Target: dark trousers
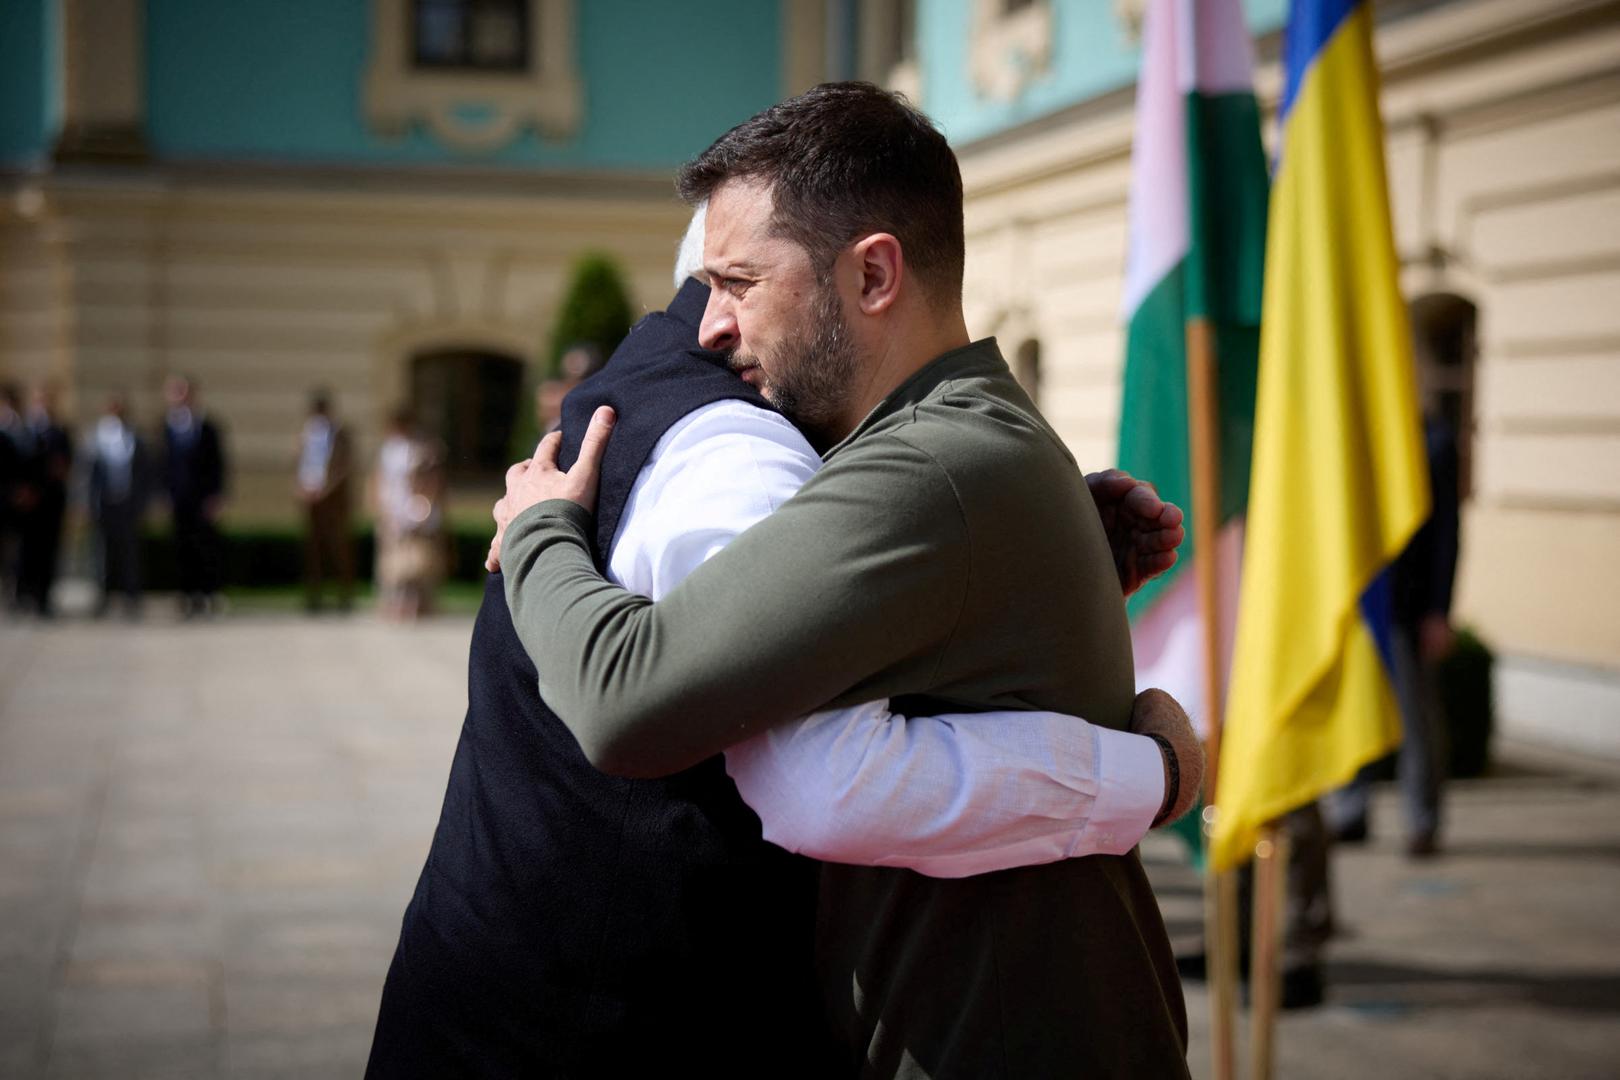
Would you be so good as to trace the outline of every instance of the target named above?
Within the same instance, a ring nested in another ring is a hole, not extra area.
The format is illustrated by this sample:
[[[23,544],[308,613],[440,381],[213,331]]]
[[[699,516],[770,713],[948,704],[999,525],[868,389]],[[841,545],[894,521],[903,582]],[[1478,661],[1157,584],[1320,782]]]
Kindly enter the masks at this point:
[[[57,571],[66,499],[46,497],[22,515],[17,587],[17,598],[20,606],[37,611],[41,614],[51,614],[50,595]]]
[[[1405,806],[1409,832],[1414,836],[1437,833],[1441,823],[1441,804],[1446,771],[1447,754],[1445,712],[1436,684],[1434,666],[1420,657],[1415,627],[1396,624],[1392,631],[1393,682],[1400,710],[1403,738],[1397,761],[1397,774]],[[1329,826],[1336,830],[1368,822],[1373,768],[1364,769],[1348,786],[1332,794],[1324,801]]]
[[[329,580],[335,580],[338,586],[340,604],[346,608],[351,602],[354,582],[354,564],[347,499],[332,497],[309,504],[304,558],[306,601],[311,608],[319,605],[323,584]]]
[[[105,502],[99,508],[98,518],[101,546],[104,601],[116,593],[122,593],[132,603],[138,601],[142,587],[139,542],[139,514],[134,504]]]
[[[176,507],[174,511],[174,529],[176,546],[178,578],[181,592],[187,599],[210,596],[219,589],[221,577],[221,542],[217,528],[199,507]]]
[[[9,604],[16,600],[16,587],[18,579],[20,550],[20,514],[7,505],[0,505],[0,588]],[[11,493],[0,486],[0,500],[9,500]]]

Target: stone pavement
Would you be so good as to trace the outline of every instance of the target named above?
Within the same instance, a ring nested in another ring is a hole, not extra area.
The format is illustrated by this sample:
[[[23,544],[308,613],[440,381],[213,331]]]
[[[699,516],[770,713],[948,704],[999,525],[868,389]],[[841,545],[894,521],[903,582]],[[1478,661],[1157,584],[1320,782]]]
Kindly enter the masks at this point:
[[[1613,930],[1620,897],[1620,772],[1613,763],[1584,762],[1527,747],[1499,747],[1496,771],[1490,779],[1452,783],[1447,789],[1445,854],[1433,860],[1406,859],[1401,808],[1393,789],[1375,799],[1373,844],[1336,849],[1332,868],[1337,936],[1327,949],[1327,1003],[1321,1008],[1283,1014],[1278,1027],[1276,1076],[1285,1080],[1451,1080],[1595,1080],[1620,1077],[1620,936]],[[1143,847],[1177,949],[1200,940],[1202,905],[1199,879],[1181,864],[1179,844],[1155,833]],[[1209,1075],[1208,1000],[1202,984],[1187,985],[1193,1042],[1190,1059],[1195,1076]],[[1239,1013],[1240,1062],[1247,1062],[1247,1013]]]
[[[241,616],[183,625],[155,615],[140,626],[65,620],[47,627],[0,622],[0,1077],[358,1077],[399,918],[426,849],[465,702],[466,618],[448,618],[404,628],[371,620]],[[1345,937],[1334,945],[1328,1006],[1284,1018],[1280,1032],[1281,1078],[1606,1077],[1620,1074],[1620,941],[1611,928],[1620,892],[1620,782],[1613,773],[1541,761],[1497,779],[1455,786],[1447,857],[1419,865],[1400,858],[1394,804],[1378,802],[1388,836],[1338,858],[1336,890]],[[1177,941],[1197,932],[1198,880],[1180,865],[1173,840],[1152,837],[1146,851]],[[1190,987],[1194,1074],[1207,1075],[1204,998]]]

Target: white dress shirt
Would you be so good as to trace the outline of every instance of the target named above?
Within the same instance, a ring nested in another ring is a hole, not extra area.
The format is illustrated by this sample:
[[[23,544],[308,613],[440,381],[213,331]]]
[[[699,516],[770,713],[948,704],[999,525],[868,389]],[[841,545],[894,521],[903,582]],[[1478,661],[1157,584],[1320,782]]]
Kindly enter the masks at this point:
[[[333,424],[323,416],[312,416],[306,420],[301,433],[299,462],[297,472],[298,483],[303,491],[317,495],[326,487],[334,443]]]
[[[1144,837],[1164,798],[1163,762],[1157,745],[1145,737],[1101,728],[1071,716],[1030,710],[906,718],[892,714],[886,701],[814,713],[729,748],[726,767],[772,843],[826,861],[907,868],[936,877],[958,877],[1090,854],[1124,854]],[[656,601],[726,544],[789,499],[822,463],[799,431],[779,415],[740,401],[721,401],[695,410],[669,429],[655,447],[633,487],[617,532],[607,577]],[[771,672],[737,672],[738,678],[770,679]]]

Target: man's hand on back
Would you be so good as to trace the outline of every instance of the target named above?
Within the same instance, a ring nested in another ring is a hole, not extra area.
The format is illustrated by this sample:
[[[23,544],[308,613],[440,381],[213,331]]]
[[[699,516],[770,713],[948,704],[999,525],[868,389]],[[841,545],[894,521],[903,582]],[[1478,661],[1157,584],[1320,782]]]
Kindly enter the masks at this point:
[[[506,526],[521,512],[541,502],[561,498],[577,503],[588,511],[595,511],[599,466],[615,421],[615,415],[611,407],[603,406],[595,411],[582,443],[580,453],[572,469],[564,472],[556,465],[562,437],[560,432],[552,432],[542,439],[533,458],[515,463],[506,473],[506,493],[495,505],[492,512],[497,530],[486,559],[486,567],[491,573],[500,570],[499,556]]]
[[[1183,514],[1180,508],[1161,499],[1150,483],[1136,479],[1122,470],[1112,469],[1087,475],[1086,480],[1104,526],[1124,594],[1128,597],[1150,579],[1170,569],[1177,560],[1177,548],[1184,539]]]
[[[1189,811],[1198,799],[1204,771],[1204,755],[1201,742],[1187,715],[1178,702],[1163,690],[1149,689],[1138,694],[1133,707],[1131,729],[1136,734],[1160,737],[1168,743],[1175,760],[1173,766],[1168,754],[1165,759],[1166,779],[1166,801],[1155,820],[1154,827],[1172,823]]]

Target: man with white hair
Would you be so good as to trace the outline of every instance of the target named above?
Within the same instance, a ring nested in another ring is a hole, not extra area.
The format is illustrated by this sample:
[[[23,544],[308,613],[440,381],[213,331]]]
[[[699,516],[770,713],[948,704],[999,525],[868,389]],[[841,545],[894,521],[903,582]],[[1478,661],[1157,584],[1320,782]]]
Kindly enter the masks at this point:
[[[882,701],[814,714],[662,779],[619,779],[599,773],[542,699],[536,672],[513,630],[499,573],[492,575],[473,638],[467,715],[433,845],[406,918],[383,998],[368,1076],[463,1074],[616,1075],[691,1065],[711,1076],[800,1075],[833,1076],[811,975],[815,865],[784,852],[953,877],[1133,847],[1154,820],[1180,815],[1198,789],[1196,742],[1178,706],[1162,694],[1146,695],[1137,709],[1141,725],[1177,742],[1182,775],[1170,777],[1159,743],[1048,712],[995,713],[986,724],[951,715],[902,717]],[[805,437],[696,340],[709,289],[700,280],[704,213],[700,207],[681,247],[673,302],[637,325],[603,371],[569,395],[561,437],[573,455],[596,404],[610,402],[628,411],[602,469],[597,542],[603,566],[615,581],[655,599],[794,493],[821,463]],[[1107,476],[1097,496],[1136,524],[1121,528],[1122,561],[1164,559],[1180,530],[1162,527],[1152,491]]]

